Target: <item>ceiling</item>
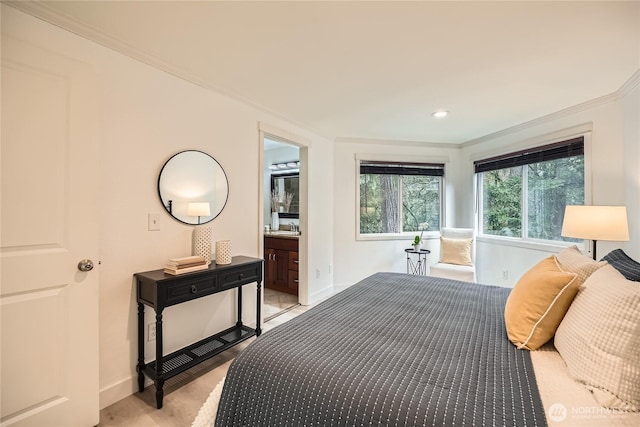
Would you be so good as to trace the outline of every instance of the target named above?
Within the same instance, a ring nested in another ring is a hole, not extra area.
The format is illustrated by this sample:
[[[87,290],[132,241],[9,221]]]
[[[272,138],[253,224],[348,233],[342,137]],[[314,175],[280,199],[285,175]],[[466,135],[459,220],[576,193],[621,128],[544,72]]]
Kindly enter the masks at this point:
[[[85,37],[195,83],[233,97],[270,112],[331,139],[343,138],[452,143],[466,142],[617,91],[640,67],[640,2],[534,1],[530,2],[386,1],[289,2],[149,1],[58,1],[54,2],[16,2],[12,5]],[[430,116],[436,109],[450,110],[450,115],[442,120]]]

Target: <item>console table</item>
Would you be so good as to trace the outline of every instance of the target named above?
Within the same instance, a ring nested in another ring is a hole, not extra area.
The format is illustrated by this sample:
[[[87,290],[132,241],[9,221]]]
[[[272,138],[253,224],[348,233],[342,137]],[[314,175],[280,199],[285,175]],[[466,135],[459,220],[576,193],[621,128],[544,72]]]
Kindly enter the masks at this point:
[[[145,375],[154,381],[156,389],[156,403],[159,410],[162,406],[164,393],[163,388],[165,381],[251,337],[260,335],[261,289],[263,270],[263,259],[238,256],[232,258],[231,264],[218,266],[214,263],[206,270],[178,275],[167,275],[162,269],[135,274],[138,309],[138,360],[137,367],[139,392],[143,392]],[[237,322],[234,326],[165,356],[163,354],[163,312],[164,308],[228,290],[237,288]],[[154,308],[156,315],[156,360],[145,364],[144,345],[144,305]],[[255,330],[242,324],[242,285],[257,282],[256,325]]]

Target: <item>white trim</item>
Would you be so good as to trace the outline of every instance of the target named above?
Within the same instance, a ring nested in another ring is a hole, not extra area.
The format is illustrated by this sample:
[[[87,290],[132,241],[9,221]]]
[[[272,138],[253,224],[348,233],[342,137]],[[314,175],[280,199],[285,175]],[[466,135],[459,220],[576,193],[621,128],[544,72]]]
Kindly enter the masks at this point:
[[[470,147],[476,145],[525,130],[529,128],[535,127],[551,121],[571,115],[619,100],[628,94],[640,84],[640,69],[638,69],[623,85],[614,92],[549,114],[540,117],[478,138],[459,144],[464,148]]]
[[[572,242],[554,241],[546,241],[531,239],[526,240],[521,238],[506,237],[502,236],[482,235],[477,235],[477,242],[522,248],[547,252],[558,252],[565,248],[575,245],[584,252],[584,244]]]
[[[335,142],[381,144],[388,145],[393,144],[424,147],[459,148],[465,148],[532,127],[563,117],[620,99],[626,95],[640,83],[640,69],[635,72],[621,87],[614,92],[556,112],[462,143],[445,143],[396,140],[387,140],[340,137],[321,131],[306,123],[298,123],[280,113],[274,111],[232,91],[213,85],[205,79],[188,71],[184,68],[175,66],[150,53],[136,48],[125,41],[107,34],[97,28],[78,21],[61,13],[43,1],[3,1],[3,3],[23,12],[119,53],[161,70],[206,89],[214,91],[246,104],[296,125],[310,130],[322,137],[329,139],[335,138]]]
[[[415,147],[426,148],[457,149],[462,149],[462,143],[456,143],[429,142],[419,141],[395,140],[371,139],[351,137],[337,137],[334,143],[355,144],[368,144],[375,145]]]
[[[450,162],[449,156],[429,156],[407,155],[383,154],[368,154],[356,153],[354,157],[356,161],[364,160],[365,161],[401,162],[405,162],[433,164],[433,163],[444,164],[446,169],[446,164]]]
[[[88,25],[62,13],[47,4],[51,1],[3,1],[2,4],[6,4],[20,11],[99,45],[144,64],[172,75],[177,78],[222,95],[300,127],[307,129],[312,132],[327,139],[331,139],[336,136],[322,131],[307,123],[298,122],[253,100],[228,89],[213,84],[205,78],[193,73],[182,67],[174,65],[151,53],[142,50],[117,37],[108,34],[94,26]]]
[[[328,286],[319,291],[316,292],[309,296],[308,302],[306,303],[300,303],[303,305],[308,305],[315,304],[333,295],[334,293],[334,286]]]
[[[586,134],[589,134],[589,144],[591,143],[590,139],[590,135],[593,129],[593,122],[587,122],[567,128],[525,139],[504,144],[493,150],[483,151],[472,154],[469,158],[472,162],[532,148],[563,141],[577,137],[585,136],[585,146],[587,145]]]
[[[310,139],[301,136],[296,134],[277,127],[271,125],[264,122],[258,122],[258,130],[263,133],[267,136],[273,137],[275,139],[300,147],[311,147],[312,143]]]
[[[412,232],[394,233],[364,234],[360,234],[355,240],[362,241],[412,241],[416,235],[416,231],[410,231]],[[422,240],[435,240],[440,238],[440,232],[436,230],[429,231],[424,231]]]
[[[640,68],[617,90],[617,92],[621,98],[629,94],[633,90],[640,85]]]
[[[300,163],[299,174],[300,178],[299,185],[300,191],[299,204],[300,208],[299,217],[299,225],[302,232],[298,240],[299,266],[299,272],[298,301],[303,305],[309,305],[309,286],[310,282],[308,266],[309,262],[309,216],[310,212],[308,207],[309,199],[309,154],[311,146],[311,141],[297,135],[262,122],[258,122],[259,168],[259,173],[258,218],[258,254],[264,259],[263,229],[264,225],[263,200],[264,177],[262,172],[264,159],[264,142],[265,136],[275,140],[285,142],[299,147],[299,159]]]

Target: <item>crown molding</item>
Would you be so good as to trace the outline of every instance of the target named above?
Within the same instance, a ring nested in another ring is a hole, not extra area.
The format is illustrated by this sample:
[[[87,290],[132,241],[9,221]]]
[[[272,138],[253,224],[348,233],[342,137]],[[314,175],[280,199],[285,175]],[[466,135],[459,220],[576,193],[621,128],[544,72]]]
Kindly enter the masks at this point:
[[[461,149],[463,144],[457,143],[449,143],[427,142],[420,141],[398,140],[374,139],[347,137],[340,137],[335,139],[335,143],[341,143],[345,144],[349,143],[358,144],[369,144],[401,146],[429,148],[452,149]]]
[[[613,93],[596,98],[540,117],[496,132],[465,142],[459,145],[463,148],[470,147],[533,127],[564,117],[618,100],[626,96],[640,84],[640,69],[638,69],[620,88]]]
[[[633,90],[640,85],[640,69],[638,69],[620,88],[617,92],[621,98],[629,94]]]
[[[96,27],[80,22],[68,16],[49,6],[50,1],[30,1],[2,0],[3,3],[29,15],[74,34],[82,38],[98,44],[108,49],[138,61],[156,69],[163,71],[180,79],[225,96],[230,99],[250,106],[262,112],[309,131],[325,139],[332,140],[335,136],[319,130],[308,124],[296,121],[236,93],[211,84],[203,78],[180,67],[174,66],[155,55],[137,48],[119,38],[108,35]]]
[[[114,51],[208,90],[218,93],[238,102],[245,104],[299,127],[311,131],[319,136],[337,143],[360,143],[411,146],[418,146],[428,148],[465,148],[474,146],[504,136],[518,132],[538,125],[618,100],[625,96],[640,85],[640,68],[615,92],[531,120],[514,126],[461,143],[443,143],[412,141],[338,137],[330,135],[307,124],[295,121],[234,92],[212,85],[201,77],[182,68],[174,66],[154,55],[136,48],[123,40],[108,35],[97,28],[80,22],[64,14],[49,6],[50,1],[29,1],[3,0],[2,3],[70,32],[101,45],[106,48]]]

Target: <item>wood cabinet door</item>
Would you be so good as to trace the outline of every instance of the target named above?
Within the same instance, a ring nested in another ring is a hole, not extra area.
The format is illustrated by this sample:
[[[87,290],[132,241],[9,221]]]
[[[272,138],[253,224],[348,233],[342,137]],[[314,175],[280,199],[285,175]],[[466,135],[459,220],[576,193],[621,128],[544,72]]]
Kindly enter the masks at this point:
[[[276,271],[275,284],[278,286],[288,286],[288,263],[289,265],[288,256],[289,252],[285,250],[275,250],[276,262]]]
[[[276,249],[265,249],[265,277],[264,279],[266,287],[273,287],[276,282],[276,274],[277,270],[276,261]]]
[[[298,252],[289,251],[288,256],[288,268],[289,270],[298,271],[299,269],[298,267],[299,263]]]
[[[297,295],[298,293],[298,271],[290,270],[288,272],[288,287],[287,285],[290,294],[291,293]]]

